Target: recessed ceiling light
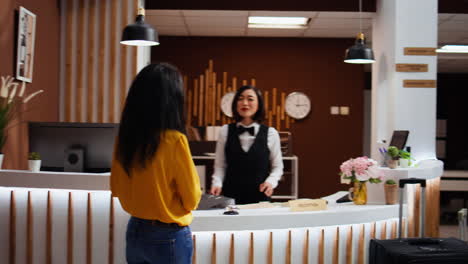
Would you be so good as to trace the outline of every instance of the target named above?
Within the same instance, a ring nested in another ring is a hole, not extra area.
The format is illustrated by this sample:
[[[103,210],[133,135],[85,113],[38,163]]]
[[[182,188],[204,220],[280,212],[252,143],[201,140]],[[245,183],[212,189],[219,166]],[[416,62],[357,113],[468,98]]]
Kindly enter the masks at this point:
[[[439,53],[468,53],[468,45],[444,45],[439,49],[435,50]]]
[[[295,29],[306,28],[310,18],[302,17],[277,17],[255,16],[250,16],[248,19],[248,27],[251,28],[291,28]]]

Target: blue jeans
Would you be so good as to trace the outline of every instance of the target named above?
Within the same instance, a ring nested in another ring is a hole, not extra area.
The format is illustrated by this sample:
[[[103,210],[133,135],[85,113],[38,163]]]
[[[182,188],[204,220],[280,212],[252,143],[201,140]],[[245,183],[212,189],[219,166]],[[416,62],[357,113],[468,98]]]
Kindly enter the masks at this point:
[[[191,230],[188,226],[182,227],[172,224],[167,224],[156,221],[140,219],[135,217],[131,217],[128,223],[126,237],[126,256],[128,264],[154,264],[158,263],[167,264],[188,264],[192,263],[192,254],[193,246]]]

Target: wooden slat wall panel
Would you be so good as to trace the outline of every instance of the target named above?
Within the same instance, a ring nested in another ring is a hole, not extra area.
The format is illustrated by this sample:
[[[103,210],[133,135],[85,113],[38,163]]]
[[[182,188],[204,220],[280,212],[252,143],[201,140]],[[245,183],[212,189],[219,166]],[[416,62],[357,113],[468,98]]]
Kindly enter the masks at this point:
[[[133,22],[136,16],[138,0],[105,0],[101,1],[93,0],[84,1],[80,0],[61,0],[61,7],[65,9],[66,22],[62,27],[62,33],[66,36],[62,47],[64,51],[65,59],[62,66],[65,70],[61,78],[65,86],[63,99],[64,111],[61,115],[62,121],[75,122],[118,122],[129,84],[137,72],[137,63],[138,49],[134,47],[129,48],[119,43],[123,28],[128,24]]]
[[[87,86],[86,88],[87,92],[87,96],[86,100],[87,104],[86,115],[86,120],[89,122],[94,122],[94,118],[93,114],[95,109],[95,99],[94,92],[96,88],[95,85],[96,72],[95,62],[95,58],[97,55],[96,51],[97,51],[95,43],[97,38],[96,22],[97,20],[96,16],[97,8],[97,0],[89,0],[89,8],[88,31],[88,35],[90,38],[88,45],[87,68]]]

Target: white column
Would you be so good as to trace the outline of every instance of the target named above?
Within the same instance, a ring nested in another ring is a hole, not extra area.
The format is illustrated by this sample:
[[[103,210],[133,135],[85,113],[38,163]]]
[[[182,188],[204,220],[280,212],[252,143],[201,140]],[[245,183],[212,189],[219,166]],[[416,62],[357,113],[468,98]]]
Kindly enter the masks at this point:
[[[412,154],[417,161],[430,158],[435,158],[436,98],[436,88],[403,88],[403,80],[407,79],[428,80],[436,80],[437,68],[437,56],[416,56],[404,55],[404,47],[429,47],[433,48],[437,47],[438,5],[437,0],[378,0],[376,15],[373,22],[372,45],[376,60],[372,67],[372,114],[371,137],[371,158],[380,159],[379,146],[378,142],[390,140],[393,130],[409,130],[410,134],[406,145],[411,146]],[[428,72],[396,72],[395,63],[407,63],[428,64]]]

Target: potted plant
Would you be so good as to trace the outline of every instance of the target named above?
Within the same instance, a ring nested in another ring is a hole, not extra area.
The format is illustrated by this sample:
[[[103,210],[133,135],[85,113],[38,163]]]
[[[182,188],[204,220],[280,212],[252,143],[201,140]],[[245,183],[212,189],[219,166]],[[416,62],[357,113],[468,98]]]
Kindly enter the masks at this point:
[[[411,159],[412,161],[411,153],[405,150],[400,150],[399,153],[399,161],[400,167],[405,168],[410,167],[411,165]]]
[[[397,203],[397,199],[398,187],[395,180],[391,179],[389,179],[385,181],[384,187],[386,204],[395,204]]]
[[[350,189],[350,198],[355,204],[359,205],[363,205],[367,203],[367,191],[366,182],[375,183],[380,183],[382,179],[382,172],[378,168],[377,162],[367,157],[359,157],[354,159],[350,159],[342,163],[340,167],[340,175],[345,179],[350,180],[354,187]]]
[[[41,165],[41,161],[40,154],[36,152],[30,152],[29,155],[28,162],[29,166],[29,170],[33,172],[39,172],[40,170]]]
[[[393,146],[390,146],[387,151],[387,155],[391,158],[387,160],[387,166],[392,169],[394,169],[398,167],[398,161],[400,157],[400,151],[397,147]]]
[[[34,97],[39,94],[43,92],[43,90],[37,91],[26,96],[26,86],[24,81],[21,85],[14,81],[14,77],[6,76],[7,77],[2,76],[1,79],[2,83],[0,89],[0,169],[3,161],[3,155],[2,151],[7,139],[7,130],[15,125],[10,124],[11,121],[15,120],[16,116],[20,111],[23,104],[25,104]],[[16,125],[20,123],[21,119],[16,122]]]

